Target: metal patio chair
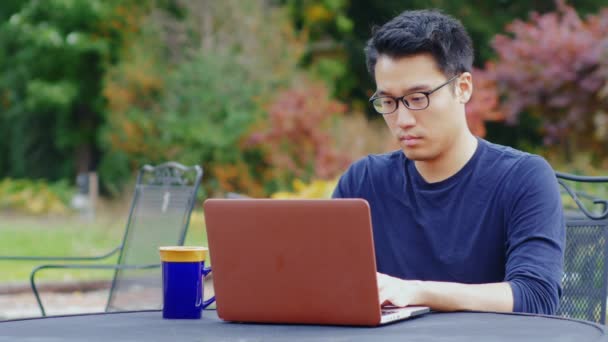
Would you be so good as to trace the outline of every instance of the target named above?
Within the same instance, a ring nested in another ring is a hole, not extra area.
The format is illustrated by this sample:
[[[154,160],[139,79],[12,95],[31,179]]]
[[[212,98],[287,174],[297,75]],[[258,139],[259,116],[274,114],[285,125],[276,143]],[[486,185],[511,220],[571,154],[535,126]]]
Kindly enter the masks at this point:
[[[110,252],[99,256],[85,257],[48,257],[0,256],[0,260],[18,260],[54,262],[61,261],[87,261],[87,263],[46,264],[34,268],[30,276],[31,286],[43,316],[46,315],[35,280],[36,275],[40,270],[63,269],[85,269],[114,270],[105,311],[114,311],[160,309],[162,305],[162,288],[160,262],[158,247],[162,245],[183,245],[196,199],[196,195],[204,172],[200,166],[186,167],[173,161],[155,166],[145,165],[139,171],[124,234],[121,244]],[[117,264],[103,264],[92,262],[104,260],[117,255]]]
[[[566,242],[564,266],[564,275],[562,281],[563,291],[557,314],[564,317],[580,319],[605,324],[606,318],[606,304],[608,292],[608,200],[591,195],[586,191],[580,190],[581,184],[590,183],[596,184],[601,183],[608,184],[608,177],[588,177],[556,172],[558,181],[565,192],[564,201],[564,212],[566,224]]]

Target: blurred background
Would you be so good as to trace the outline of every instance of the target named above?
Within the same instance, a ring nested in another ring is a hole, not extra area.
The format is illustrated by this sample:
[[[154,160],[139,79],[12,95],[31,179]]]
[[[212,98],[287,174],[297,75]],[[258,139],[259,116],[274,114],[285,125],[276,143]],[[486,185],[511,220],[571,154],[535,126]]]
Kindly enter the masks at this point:
[[[237,193],[255,197],[329,197],[337,178],[351,162],[367,154],[396,149],[382,119],[367,105],[375,87],[365,68],[363,48],[373,26],[382,24],[406,9],[439,8],[461,20],[475,42],[474,96],[467,109],[470,129],[482,138],[544,156],[556,170],[587,175],[605,175],[608,164],[608,5],[605,0],[452,1],[446,0],[191,0],[3,0],[0,4],[0,255],[59,255],[103,253],[120,241],[127,217],[136,171],[143,165],[175,161],[187,165],[201,165],[205,171],[198,199]],[[18,285],[25,281],[34,263],[1,262],[0,284]],[[204,223],[199,202],[192,217],[187,244],[205,244]],[[42,276],[49,281],[84,281],[101,277],[99,271]]]

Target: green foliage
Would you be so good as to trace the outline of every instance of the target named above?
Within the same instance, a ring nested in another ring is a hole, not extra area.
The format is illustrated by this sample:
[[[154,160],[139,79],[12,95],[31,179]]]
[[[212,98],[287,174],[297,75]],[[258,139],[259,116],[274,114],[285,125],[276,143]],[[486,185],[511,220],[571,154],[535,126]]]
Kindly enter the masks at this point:
[[[545,13],[556,9],[555,0],[479,2],[475,1],[419,0],[367,2],[348,0],[216,1],[136,0],[5,0],[0,9],[0,177],[62,179],[73,179],[76,172],[98,167],[103,189],[115,195],[140,165],[175,160],[185,164],[199,164],[205,168],[204,189],[215,192],[236,191],[263,196],[283,187],[291,188],[293,179],[331,178],[343,165],[333,141],[349,146],[350,140],[329,134],[336,131],[346,107],[333,111],[335,97],[358,112],[369,107],[366,102],[374,87],[365,70],[363,48],[373,25],[384,23],[405,9],[437,7],[463,21],[476,45],[476,66],[484,66],[486,61],[504,56],[490,45],[491,38],[515,18],[526,18],[532,9]],[[500,98],[494,89],[510,83],[493,79],[489,70],[475,70],[475,94],[469,106],[469,125],[476,134],[484,135],[487,120],[500,119],[507,111],[495,105]],[[534,148],[539,142],[537,127],[545,116],[537,104],[522,106],[523,113],[516,129],[490,123],[487,136],[503,143]],[[589,115],[568,121],[587,140],[596,134],[595,142],[606,143],[606,116],[596,115],[592,133]],[[548,61],[515,54],[517,59],[537,68],[529,72],[542,80],[556,65],[549,53],[529,42],[525,50],[534,50],[537,58],[543,52]],[[585,90],[606,97],[608,86],[602,91],[581,82],[571,82],[543,99],[555,102]],[[309,83],[297,85],[302,79],[321,80],[329,87],[319,104],[309,99],[319,95]],[[579,13],[596,12],[604,0],[582,0],[575,2]],[[572,47],[582,42],[588,45],[575,51],[597,59],[587,36],[575,44],[573,39],[561,39]],[[606,27],[600,19],[594,29],[588,20],[581,25],[595,34]],[[532,82],[520,86],[517,82],[507,86],[533,93]],[[535,41],[564,50],[560,43],[546,38]],[[606,63],[597,63],[597,75],[608,73]],[[565,68],[591,60],[582,58],[566,63]],[[520,42],[525,35],[511,30],[510,37]],[[360,123],[356,132],[367,132],[368,126]],[[549,115],[560,115],[569,103]],[[505,72],[517,78],[521,72]],[[378,147],[386,145],[376,137]],[[545,133],[552,127],[544,123]]]
[[[173,160],[186,164],[200,164],[205,170],[204,189],[211,192],[238,191],[261,195],[265,193],[260,169],[266,167],[262,152],[259,148],[245,149],[240,143],[249,133],[254,123],[264,122],[264,105],[280,86],[288,85],[297,68],[301,46],[282,10],[262,3],[228,0],[223,2],[183,2],[185,19],[154,12],[144,21],[147,28],[133,38],[124,53],[125,58],[109,71],[104,92],[111,110],[101,138],[105,147],[100,173],[102,180],[108,189],[118,189],[124,172],[142,164]],[[246,16],[248,21],[233,25]]]
[[[239,142],[252,125],[261,115],[260,106],[255,101],[261,90],[258,84],[250,82],[247,71],[227,57],[218,57],[206,55],[197,57],[190,61],[179,66],[167,81],[167,90],[161,104],[161,111],[157,114],[158,134],[157,138],[167,159],[180,161],[186,164],[202,164],[208,172],[207,187],[211,190],[219,190],[214,183],[217,172],[227,165],[244,162],[245,157],[242,150],[238,148]]]
[[[356,77],[351,74],[345,48],[349,44],[349,40],[355,27],[354,21],[348,15],[349,0],[324,0],[320,1],[304,0],[286,0],[285,3],[294,22],[295,27],[309,36],[309,41],[306,52],[303,56],[303,63],[315,77],[324,81],[330,86],[332,94],[345,98],[356,85]]]
[[[348,17],[346,12],[349,4],[349,0],[323,0],[319,1],[307,0],[286,0],[285,2],[289,8],[290,14],[294,21],[295,26],[299,29],[308,30],[313,41],[318,41],[338,34],[347,34],[351,33],[354,25],[353,21]]]
[[[203,55],[179,66],[167,81],[167,90],[162,105],[163,113],[160,117],[160,127],[164,127],[160,134],[160,139],[166,146],[175,147],[183,160],[187,162],[212,161],[223,163],[229,163],[238,161],[240,152],[234,148],[252,123],[259,117],[259,106],[255,102],[261,91],[256,84],[250,83],[247,70],[228,58],[209,55]]]
[[[0,209],[24,212],[24,213],[37,215],[42,214],[66,214],[69,210],[69,203],[75,191],[67,181],[63,180],[55,182],[49,182],[42,180],[16,179],[7,178],[0,181]]]
[[[167,76],[163,82],[165,89],[159,102],[152,108],[147,109],[131,108],[118,119],[110,121],[103,138],[110,148],[103,160],[100,171],[108,188],[117,191],[131,165],[142,165],[146,163],[159,163],[169,160],[175,160],[187,165],[201,164],[206,171],[205,178],[207,187],[212,190],[217,190],[218,186],[212,170],[221,166],[244,161],[245,156],[238,146],[240,140],[261,115],[260,106],[256,101],[264,88],[258,83],[251,82],[248,71],[230,58],[207,55],[199,55],[181,64]]]
[[[100,182],[107,193],[112,196],[117,196],[122,192],[123,188],[129,181],[131,174],[131,170],[129,157],[125,152],[117,150],[110,150],[105,153],[102,160],[99,165],[98,172],[100,176],[101,182]]]
[[[21,1],[20,7],[13,4],[9,19],[0,24],[0,87],[0,107],[0,134],[3,138],[0,142],[0,176],[25,177],[44,177],[50,179],[72,178],[77,170],[86,171],[93,166],[97,145],[97,131],[104,118],[104,101],[101,95],[102,81],[107,65],[115,59],[121,37],[120,24],[116,9],[119,1],[96,1],[60,0],[35,1]]]

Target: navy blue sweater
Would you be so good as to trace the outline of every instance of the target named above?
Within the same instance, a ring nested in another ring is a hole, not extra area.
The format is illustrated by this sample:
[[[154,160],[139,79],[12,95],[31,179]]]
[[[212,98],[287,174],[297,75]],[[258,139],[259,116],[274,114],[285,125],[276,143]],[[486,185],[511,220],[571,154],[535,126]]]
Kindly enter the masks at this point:
[[[362,198],[370,202],[376,258],[378,272],[405,279],[443,281],[473,284],[508,282],[512,288],[515,312],[554,314],[561,294],[565,232],[562,208],[558,185],[553,170],[543,158],[479,139],[479,144],[471,160],[456,174],[441,182],[427,183],[417,171],[413,163],[400,151],[379,155],[371,155],[354,163],[341,178],[333,194],[333,198]]]

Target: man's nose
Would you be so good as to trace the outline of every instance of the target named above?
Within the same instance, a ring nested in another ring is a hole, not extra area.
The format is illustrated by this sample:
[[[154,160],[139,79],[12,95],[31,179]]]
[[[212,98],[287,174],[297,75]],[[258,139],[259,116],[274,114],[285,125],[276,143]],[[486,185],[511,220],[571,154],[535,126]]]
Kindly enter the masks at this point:
[[[408,108],[407,108],[403,102],[400,102],[397,111],[398,118],[397,116],[397,122],[398,126],[403,127],[410,127],[415,125],[416,123],[416,119],[412,111]]]

